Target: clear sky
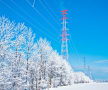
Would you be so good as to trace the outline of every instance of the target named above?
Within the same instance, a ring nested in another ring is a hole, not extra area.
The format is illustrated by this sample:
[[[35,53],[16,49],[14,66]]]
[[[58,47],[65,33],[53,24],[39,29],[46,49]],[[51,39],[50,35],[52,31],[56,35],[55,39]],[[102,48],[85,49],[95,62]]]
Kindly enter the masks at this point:
[[[33,31],[36,35],[36,39],[39,39],[39,37],[47,38],[51,43],[52,47],[58,51],[60,54],[61,50],[61,36],[60,38],[62,28],[61,21],[62,16],[60,11],[64,9],[69,9],[67,17],[69,18],[68,22],[68,26],[67,26],[69,29],[68,33],[71,35],[68,38],[70,39],[68,45],[69,43],[69,57],[70,55],[69,61],[75,71],[80,71],[80,70],[84,71],[82,65],[83,67],[83,58],[85,55],[86,59],[86,65],[90,67],[90,70],[95,80],[96,79],[102,79],[100,80],[107,79],[108,81],[108,1],[106,0],[35,0],[34,8],[32,8],[32,7],[34,0],[0,0],[0,16],[4,16],[16,22],[16,23],[20,22],[24,22],[27,26],[32,28]],[[88,72],[86,69],[86,73]]]

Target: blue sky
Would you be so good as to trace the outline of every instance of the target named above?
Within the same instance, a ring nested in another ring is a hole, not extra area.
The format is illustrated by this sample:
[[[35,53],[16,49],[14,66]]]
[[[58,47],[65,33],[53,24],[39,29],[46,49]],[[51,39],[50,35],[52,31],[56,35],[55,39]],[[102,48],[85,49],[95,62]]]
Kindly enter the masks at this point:
[[[86,62],[87,66],[90,66],[90,69],[94,78],[97,79],[107,79],[108,81],[108,1],[106,0],[36,0],[35,6],[34,9],[30,6],[33,4],[33,0],[0,0],[0,16],[4,16],[9,18],[11,20],[15,21],[16,23],[20,22],[24,22],[27,26],[32,28],[33,31],[36,35],[36,40],[40,37],[47,38],[51,43],[52,47],[58,51],[60,54],[61,50],[61,38],[60,36],[62,27],[61,23],[61,19],[62,17],[60,11],[64,9],[69,9],[67,17],[69,18],[68,22],[69,22],[67,26],[69,29],[68,33],[72,36],[71,37],[67,37],[70,39],[68,45],[69,43],[69,54],[70,58],[69,61],[75,71],[79,71],[84,69],[82,68],[83,64],[83,59],[84,55],[86,58]]]

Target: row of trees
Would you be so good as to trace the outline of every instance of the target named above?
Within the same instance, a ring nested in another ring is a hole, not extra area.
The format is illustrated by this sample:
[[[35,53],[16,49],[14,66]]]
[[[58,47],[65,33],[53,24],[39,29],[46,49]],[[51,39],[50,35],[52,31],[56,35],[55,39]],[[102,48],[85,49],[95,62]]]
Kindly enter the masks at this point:
[[[54,87],[61,86],[71,85],[72,83],[76,82],[75,80],[79,78],[78,77],[75,79],[76,73],[74,73],[70,65],[54,50],[52,48],[49,42],[45,39],[40,38],[40,39],[36,41],[35,38],[35,34],[33,34],[31,29],[27,27],[22,23],[20,23],[16,24],[16,23],[11,21],[4,17],[0,17],[0,90],[37,90],[41,89]],[[88,82],[92,81],[88,78],[84,81]]]

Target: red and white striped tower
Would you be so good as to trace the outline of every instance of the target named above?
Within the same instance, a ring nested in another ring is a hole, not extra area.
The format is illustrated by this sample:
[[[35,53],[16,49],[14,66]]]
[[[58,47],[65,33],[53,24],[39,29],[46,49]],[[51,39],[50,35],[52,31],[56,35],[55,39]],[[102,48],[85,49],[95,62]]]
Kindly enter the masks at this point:
[[[63,16],[62,21],[63,19],[63,23],[61,24],[63,24],[62,31],[62,39],[61,50],[61,54],[64,59],[68,61],[69,56],[68,55],[68,42],[67,35],[68,37],[66,25],[67,24],[66,20],[67,20],[66,14],[68,13],[65,13],[69,10],[64,10],[62,11],[61,11]]]

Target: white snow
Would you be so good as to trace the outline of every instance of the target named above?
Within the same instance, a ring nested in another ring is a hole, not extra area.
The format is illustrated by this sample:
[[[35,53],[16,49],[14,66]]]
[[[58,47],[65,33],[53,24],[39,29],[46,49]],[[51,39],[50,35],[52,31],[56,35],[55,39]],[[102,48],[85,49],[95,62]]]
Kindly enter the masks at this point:
[[[70,86],[67,86],[55,88],[48,89],[51,90],[108,90],[108,83],[87,83],[83,84],[74,84]]]

